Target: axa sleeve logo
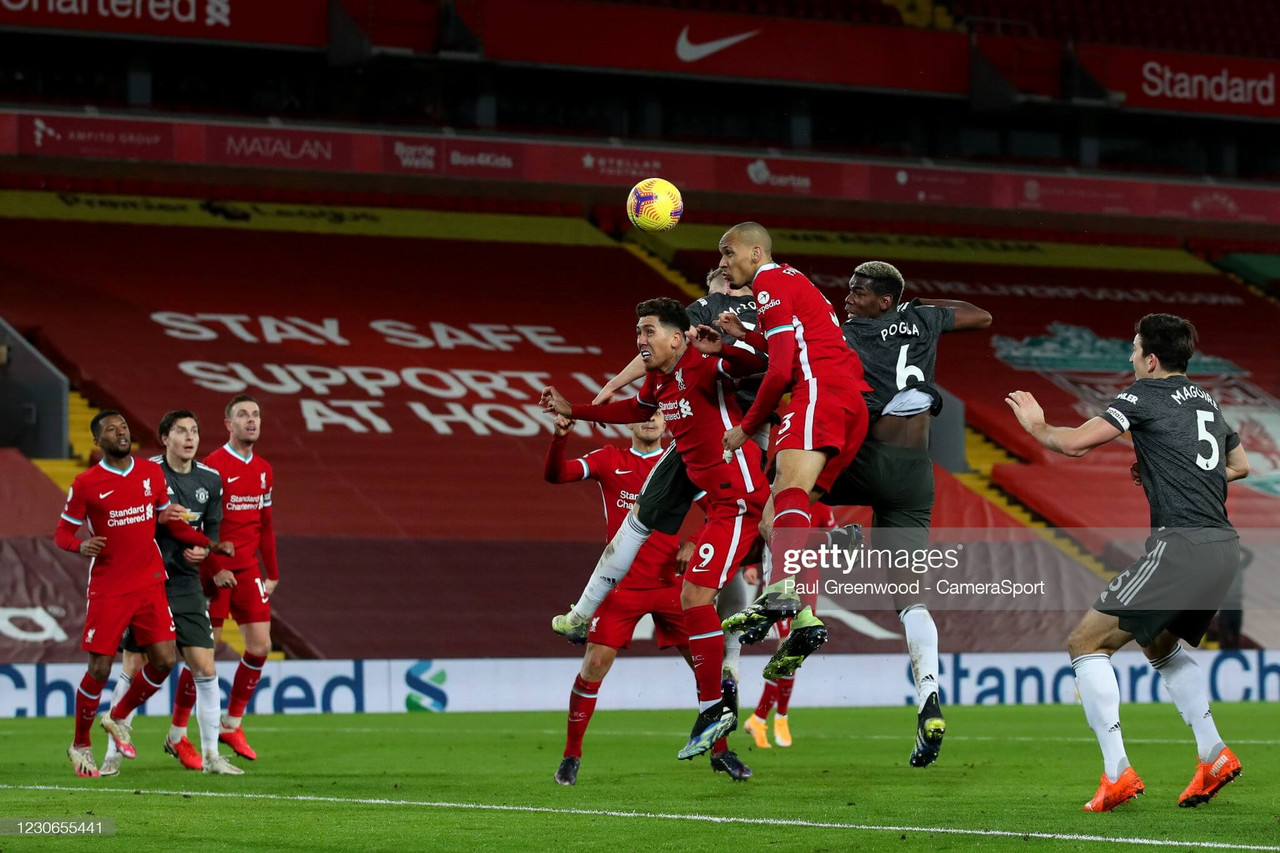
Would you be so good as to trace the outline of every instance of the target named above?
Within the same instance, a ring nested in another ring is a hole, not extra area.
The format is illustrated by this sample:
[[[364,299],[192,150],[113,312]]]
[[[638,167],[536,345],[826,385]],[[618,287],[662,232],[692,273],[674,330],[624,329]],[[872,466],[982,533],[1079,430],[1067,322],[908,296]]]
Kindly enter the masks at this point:
[[[422,660],[413,665],[405,674],[405,681],[410,690],[405,699],[406,710],[411,712],[420,711],[442,712],[446,710],[448,703],[448,695],[442,687],[447,680],[447,672],[442,669],[432,672],[432,660]]]

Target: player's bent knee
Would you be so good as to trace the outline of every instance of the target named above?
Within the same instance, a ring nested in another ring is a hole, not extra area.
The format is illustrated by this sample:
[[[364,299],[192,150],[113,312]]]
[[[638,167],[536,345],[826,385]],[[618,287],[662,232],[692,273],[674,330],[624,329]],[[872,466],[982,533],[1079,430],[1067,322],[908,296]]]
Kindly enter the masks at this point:
[[[581,674],[585,680],[595,682],[601,681],[609,671],[617,655],[617,650],[607,646],[590,644],[585,654]]]

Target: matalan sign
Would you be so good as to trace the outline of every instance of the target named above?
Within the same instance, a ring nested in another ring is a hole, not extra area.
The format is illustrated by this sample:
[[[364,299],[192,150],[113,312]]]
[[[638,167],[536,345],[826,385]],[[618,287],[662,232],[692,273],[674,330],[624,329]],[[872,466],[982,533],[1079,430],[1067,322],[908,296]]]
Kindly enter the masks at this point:
[[[327,15],[324,3],[305,0],[147,0],[0,0],[0,26],[58,29],[155,37],[209,39],[303,46],[322,47],[327,43]]]

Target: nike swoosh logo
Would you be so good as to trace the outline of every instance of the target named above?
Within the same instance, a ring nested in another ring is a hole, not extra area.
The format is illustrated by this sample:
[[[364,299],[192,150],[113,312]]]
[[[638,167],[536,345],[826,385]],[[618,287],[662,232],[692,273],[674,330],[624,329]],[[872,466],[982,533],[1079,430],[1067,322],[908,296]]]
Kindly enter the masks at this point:
[[[227,481],[228,483],[232,483],[236,481],[241,478],[238,476],[236,477],[229,477]]]
[[[689,27],[685,26],[679,35],[676,46],[677,57],[683,62],[690,63],[698,61],[719,52],[759,34],[761,30],[756,30],[711,41],[695,44],[688,40]]]
[[[623,475],[632,473],[632,470],[627,470],[615,469],[615,475]]]
[[[104,499],[113,494],[114,490],[112,490],[99,494],[99,500]]]

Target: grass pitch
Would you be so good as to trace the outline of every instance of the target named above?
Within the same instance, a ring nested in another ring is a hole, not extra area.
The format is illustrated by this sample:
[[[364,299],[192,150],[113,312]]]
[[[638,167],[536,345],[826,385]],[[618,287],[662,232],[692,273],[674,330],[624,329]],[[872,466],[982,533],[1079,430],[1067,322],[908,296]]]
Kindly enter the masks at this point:
[[[705,757],[684,763],[674,760],[694,715],[688,712],[598,712],[588,733],[578,787],[562,788],[551,781],[563,747],[563,713],[349,715],[248,717],[244,728],[261,756],[242,778],[212,777],[183,769],[160,749],[168,720],[140,717],[135,733],[140,755],[112,779],[76,779],[64,754],[73,728],[70,719],[0,720],[0,817],[53,818],[112,817],[117,824],[114,838],[0,838],[0,849],[279,850],[808,850],[994,851],[1280,849],[1280,750],[1274,705],[1256,703],[1215,705],[1219,725],[1243,763],[1245,774],[1205,807],[1179,810],[1175,800],[1194,770],[1194,743],[1171,705],[1125,706],[1123,713],[1130,758],[1147,785],[1147,794],[1105,816],[1079,811],[1097,787],[1100,753],[1078,707],[947,708],[949,731],[939,764],[919,771],[906,766],[913,738],[914,709],[796,709],[790,714],[795,747],[754,750],[743,732],[730,741],[757,775],[745,784],[711,772]],[[95,756],[102,757],[106,734],[94,729]]]

